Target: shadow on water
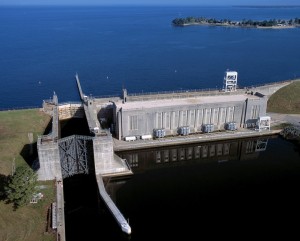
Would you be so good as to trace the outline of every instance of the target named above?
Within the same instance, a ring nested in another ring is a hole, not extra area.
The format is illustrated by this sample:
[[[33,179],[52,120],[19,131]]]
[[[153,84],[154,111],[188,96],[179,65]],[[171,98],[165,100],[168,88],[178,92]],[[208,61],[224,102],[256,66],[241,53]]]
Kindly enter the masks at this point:
[[[67,241],[84,240],[92,240],[92,235],[94,235],[96,230],[98,230],[97,226],[99,222],[98,200],[97,191],[97,186],[94,173],[87,174],[79,174],[63,179],[64,187],[65,213],[66,237]],[[74,119],[65,120],[60,122],[61,134],[61,138],[73,135],[89,135],[89,131],[87,123],[85,119]]]
[[[126,159],[132,167],[134,174],[130,179],[110,179],[104,180],[107,192],[125,217],[129,219],[132,232],[131,236],[125,236],[99,196],[94,173],[87,175],[77,175],[64,179],[66,230],[67,241],[88,240],[151,240],[166,239],[170,240],[179,238],[183,240],[208,237],[255,237],[259,234],[272,236],[286,229],[284,225],[288,224],[293,232],[294,227],[291,217],[300,215],[298,204],[300,200],[297,192],[300,181],[300,172],[299,153],[294,144],[281,139],[276,136],[272,136],[265,138],[255,138],[205,143],[131,151],[116,153],[121,157]]]
[[[188,239],[196,236],[200,237],[238,237],[242,239],[247,236],[267,235],[269,237],[290,230],[290,232],[296,231],[293,217],[300,215],[299,204],[300,199],[297,191],[300,183],[300,169],[299,154],[293,150],[294,145],[274,136],[266,140],[258,139],[232,140],[227,142],[205,143],[194,145],[164,148],[158,148],[151,150],[131,151],[119,153],[123,158],[127,158],[133,167],[134,176],[115,194],[120,207],[130,218],[133,232],[131,240],[142,240],[145,236],[149,239],[164,238],[172,240],[177,238]],[[218,155],[218,145],[220,151]]]
[[[89,174],[79,174],[63,179],[64,186],[65,212],[66,238],[68,241],[87,240],[91,241],[102,240],[106,237],[105,230],[109,230],[109,234],[115,236],[119,241],[119,236],[122,236],[120,229],[107,208],[105,204],[100,197],[98,190],[95,174],[93,169],[89,168]],[[72,135],[90,135],[88,126],[85,119],[73,119],[61,122],[62,137],[66,137]]]
[[[97,195],[97,187],[95,179],[92,175],[84,175],[76,175],[72,177],[64,179],[64,186],[65,208],[66,234],[66,239],[71,241],[74,240],[92,240],[92,234],[94,234],[95,230],[98,230],[99,218]]]
[[[65,137],[72,135],[90,135],[89,127],[85,118],[73,118],[71,119],[65,120],[60,122],[61,132],[61,136],[62,138]]]
[[[96,180],[93,174],[87,175],[80,174],[82,175],[76,175],[72,177],[64,179],[65,212],[66,230],[66,240],[71,241],[87,240],[91,241],[95,240],[108,240],[107,237],[112,238],[116,238],[110,240],[119,240],[124,236],[116,222],[107,208],[105,204],[99,196]]]

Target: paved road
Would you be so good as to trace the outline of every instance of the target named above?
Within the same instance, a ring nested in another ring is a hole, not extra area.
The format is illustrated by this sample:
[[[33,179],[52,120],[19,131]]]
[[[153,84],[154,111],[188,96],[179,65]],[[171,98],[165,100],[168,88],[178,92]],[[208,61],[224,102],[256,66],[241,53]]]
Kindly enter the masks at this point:
[[[232,132],[228,131],[219,133],[220,132],[213,133],[201,134],[185,136],[180,136],[168,138],[164,138],[156,140],[139,140],[130,142],[126,141],[120,140],[113,138],[114,148],[115,151],[119,151],[130,150],[134,149],[156,147],[160,146],[173,145],[204,142],[216,140],[222,140],[238,138],[253,137],[258,137],[266,135],[270,135],[275,134],[280,132],[280,130],[273,130],[272,127],[278,125],[282,123],[290,123],[300,129],[300,114],[286,114],[270,113],[266,114],[271,117],[271,131],[263,131],[259,132],[254,130],[246,129],[241,129],[236,132]]]
[[[278,125],[276,124],[286,123],[290,123],[295,126],[300,128],[300,114],[289,114],[271,113],[267,113],[267,115],[271,117],[271,122],[273,126]]]

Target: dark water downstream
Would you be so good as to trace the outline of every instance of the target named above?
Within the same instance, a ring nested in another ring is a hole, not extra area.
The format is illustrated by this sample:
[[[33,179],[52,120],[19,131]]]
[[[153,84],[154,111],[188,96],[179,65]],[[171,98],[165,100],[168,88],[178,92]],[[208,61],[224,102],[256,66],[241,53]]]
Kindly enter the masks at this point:
[[[219,237],[244,239],[248,237],[256,238],[269,237],[274,237],[284,233],[298,235],[298,229],[297,220],[300,213],[299,209],[300,159],[300,150],[298,146],[277,136],[272,136],[262,139],[253,139],[233,140],[224,142],[204,143],[118,153],[122,158],[126,158],[131,165],[134,175],[126,180],[105,180],[106,187],[108,192],[133,229],[130,237],[124,235],[98,196],[96,183],[93,175],[80,175],[64,180],[66,213],[66,236],[68,241],[81,240],[203,240]]]

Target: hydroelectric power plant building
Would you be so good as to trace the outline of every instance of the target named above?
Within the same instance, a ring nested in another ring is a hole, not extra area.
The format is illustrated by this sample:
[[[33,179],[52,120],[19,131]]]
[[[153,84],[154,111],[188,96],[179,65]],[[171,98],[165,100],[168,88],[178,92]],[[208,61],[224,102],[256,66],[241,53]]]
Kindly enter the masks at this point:
[[[266,116],[267,98],[264,94],[243,89],[237,89],[237,71],[226,71],[224,78],[224,87],[222,90],[206,91],[195,91],[175,92],[143,95],[128,95],[126,89],[123,89],[123,98],[111,101],[113,114],[112,121],[112,128],[117,139],[122,140],[130,140],[165,137],[165,136],[184,135],[195,133],[209,132],[228,129],[233,130],[241,128],[255,127],[259,117]]]

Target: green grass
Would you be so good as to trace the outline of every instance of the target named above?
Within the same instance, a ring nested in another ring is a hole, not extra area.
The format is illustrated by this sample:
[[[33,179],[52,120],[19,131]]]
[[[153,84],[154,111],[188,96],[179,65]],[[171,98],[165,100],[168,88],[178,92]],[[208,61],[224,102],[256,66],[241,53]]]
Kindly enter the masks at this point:
[[[12,167],[12,162],[15,158],[16,167],[18,165],[29,165],[36,156],[36,143],[37,137],[43,133],[51,118],[47,115],[38,109],[25,109],[27,110],[7,111],[0,111],[0,187],[3,187],[3,180],[11,173]],[[0,200],[0,240],[4,240],[15,241],[19,240],[28,241],[51,241],[55,240],[55,234],[47,231],[47,219],[48,209],[54,200],[55,194],[54,181],[43,182],[38,182],[40,188],[39,192],[43,193],[44,197],[36,204],[29,204],[16,210],[15,211],[12,204],[6,204],[4,200]],[[31,152],[28,133],[33,133],[33,152]]]
[[[44,188],[39,190],[44,195],[42,199],[35,204],[29,204],[14,211],[12,204],[7,204],[3,201],[0,202],[0,240],[6,240],[15,241],[19,240],[28,241],[55,241],[55,234],[48,229],[47,230],[48,223],[47,221],[48,209],[50,205],[54,200],[55,195],[54,194],[54,181],[40,182],[38,183]]]
[[[282,88],[275,93],[269,98],[267,108],[267,112],[281,113],[286,114],[300,114],[300,81],[296,81]]]
[[[38,109],[27,109],[25,110],[4,111],[0,111],[0,174],[7,175],[11,173],[11,168],[13,159],[15,159],[17,165],[25,164],[28,159],[26,160],[23,158],[34,158],[34,156],[30,156],[29,147],[30,142],[28,137],[28,133],[33,133],[33,147],[36,147],[35,143],[38,135],[41,135],[44,131],[50,120],[50,116],[47,115]]]

